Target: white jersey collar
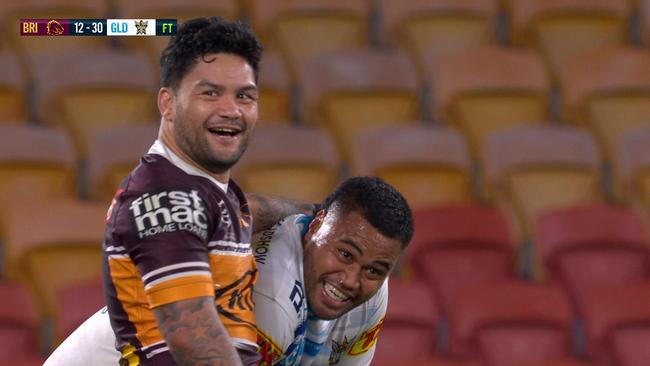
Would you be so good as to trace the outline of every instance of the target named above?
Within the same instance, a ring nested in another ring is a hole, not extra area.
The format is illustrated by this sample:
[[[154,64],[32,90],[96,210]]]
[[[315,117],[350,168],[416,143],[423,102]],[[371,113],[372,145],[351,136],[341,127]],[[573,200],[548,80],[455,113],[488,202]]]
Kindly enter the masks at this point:
[[[228,188],[228,184],[224,184],[205,172],[183,160],[166,146],[162,141],[157,139],[148,151],[148,154],[155,154],[160,155],[167,159],[174,165],[189,175],[199,176],[207,178],[220,188],[223,192],[227,192]]]

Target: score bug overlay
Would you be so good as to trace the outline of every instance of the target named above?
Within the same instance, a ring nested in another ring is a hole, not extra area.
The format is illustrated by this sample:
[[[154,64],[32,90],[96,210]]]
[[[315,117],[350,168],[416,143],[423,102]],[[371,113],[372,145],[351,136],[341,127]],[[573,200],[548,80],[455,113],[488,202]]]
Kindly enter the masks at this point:
[[[176,35],[178,24],[176,19],[20,19],[20,32],[21,36],[171,36]]]

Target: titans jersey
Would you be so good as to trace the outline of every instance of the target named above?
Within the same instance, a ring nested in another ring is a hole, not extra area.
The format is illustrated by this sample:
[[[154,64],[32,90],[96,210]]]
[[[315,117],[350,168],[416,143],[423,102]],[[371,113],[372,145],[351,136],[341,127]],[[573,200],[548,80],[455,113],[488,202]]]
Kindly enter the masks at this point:
[[[222,322],[235,343],[254,345],[256,337],[252,291],[257,275],[251,249],[251,218],[244,195],[232,180],[226,186],[205,173],[181,160],[158,140],[121,185],[109,210],[103,247],[104,277],[108,310],[116,339],[116,348],[122,352],[123,363],[130,365],[175,365],[155,320],[152,309],[170,303],[203,296],[213,296]]]
[[[289,216],[271,229],[256,235],[253,241],[253,251],[260,275],[254,294],[258,332],[258,342],[263,360],[261,365],[303,366],[350,365],[369,365],[374,353],[374,348],[387,306],[387,281],[383,284],[379,291],[370,300],[338,318],[330,321],[317,319],[309,314],[304,287],[302,238],[309,223],[309,218],[303,215]]]
[[[335,320],[327,321],[318,319],[309,315],[304,287],[302,237],[308,226],[309,218],[305,216],[289,216],[273,228],[256,235],[253,244],[253,252],[259,271],[259,279],[254,289],[255,311],[258,327],[258,342],[263,359],[260,365],[307,365],[316,366],[339,365],[369,365],[371,360],[387,304],[387,282],[383,284],[378,293],[368,301]],[[46,362],[45,366],[78,366],[91,364],[95,366],[114,366],[121,355],[111,346],[116,342],[106,312],[99,311],[83,324],[59,346]]]

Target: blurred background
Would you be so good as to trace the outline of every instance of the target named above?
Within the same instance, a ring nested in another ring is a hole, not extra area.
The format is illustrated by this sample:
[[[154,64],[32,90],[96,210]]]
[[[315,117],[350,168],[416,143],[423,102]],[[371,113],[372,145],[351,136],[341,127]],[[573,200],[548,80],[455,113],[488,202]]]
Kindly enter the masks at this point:
[[[650,0],[40,0],[4,1],[0,5],[0,294],[0,365],[38,365],[72,330],[104,303],[99,277],[104,218],[116,187],[156,138],[159,120],[156,104],[160,55],[168,37],[20,37],[20,18],[172,18],[181,21],[198,16],[217,15],[249,23],[265,45],[260,82],[260,118],[254,140],[233,174],[245,190],[319,202],[343,178],[354,175],[380,175],[405,194],[416,215],[416,235],[391,280],[390,303],[373,365],[468,366],[650,366],[650,250],[648,233],[650,192]]]

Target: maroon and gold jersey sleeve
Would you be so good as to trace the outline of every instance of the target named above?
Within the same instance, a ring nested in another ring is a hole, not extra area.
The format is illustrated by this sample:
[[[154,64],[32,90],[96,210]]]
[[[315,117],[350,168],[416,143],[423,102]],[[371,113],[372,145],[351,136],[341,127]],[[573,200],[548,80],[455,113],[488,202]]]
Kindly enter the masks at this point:
[[[126,200],[121,210],[119,220],[123,222],[124,237],[124,246],[140,275],[148,303],[152,308],[173,302],[203,296],[214,296],[214,288],[207,249],[207,244],[210,212],[197,189],[165,189],[134,195],[134,199]]]

